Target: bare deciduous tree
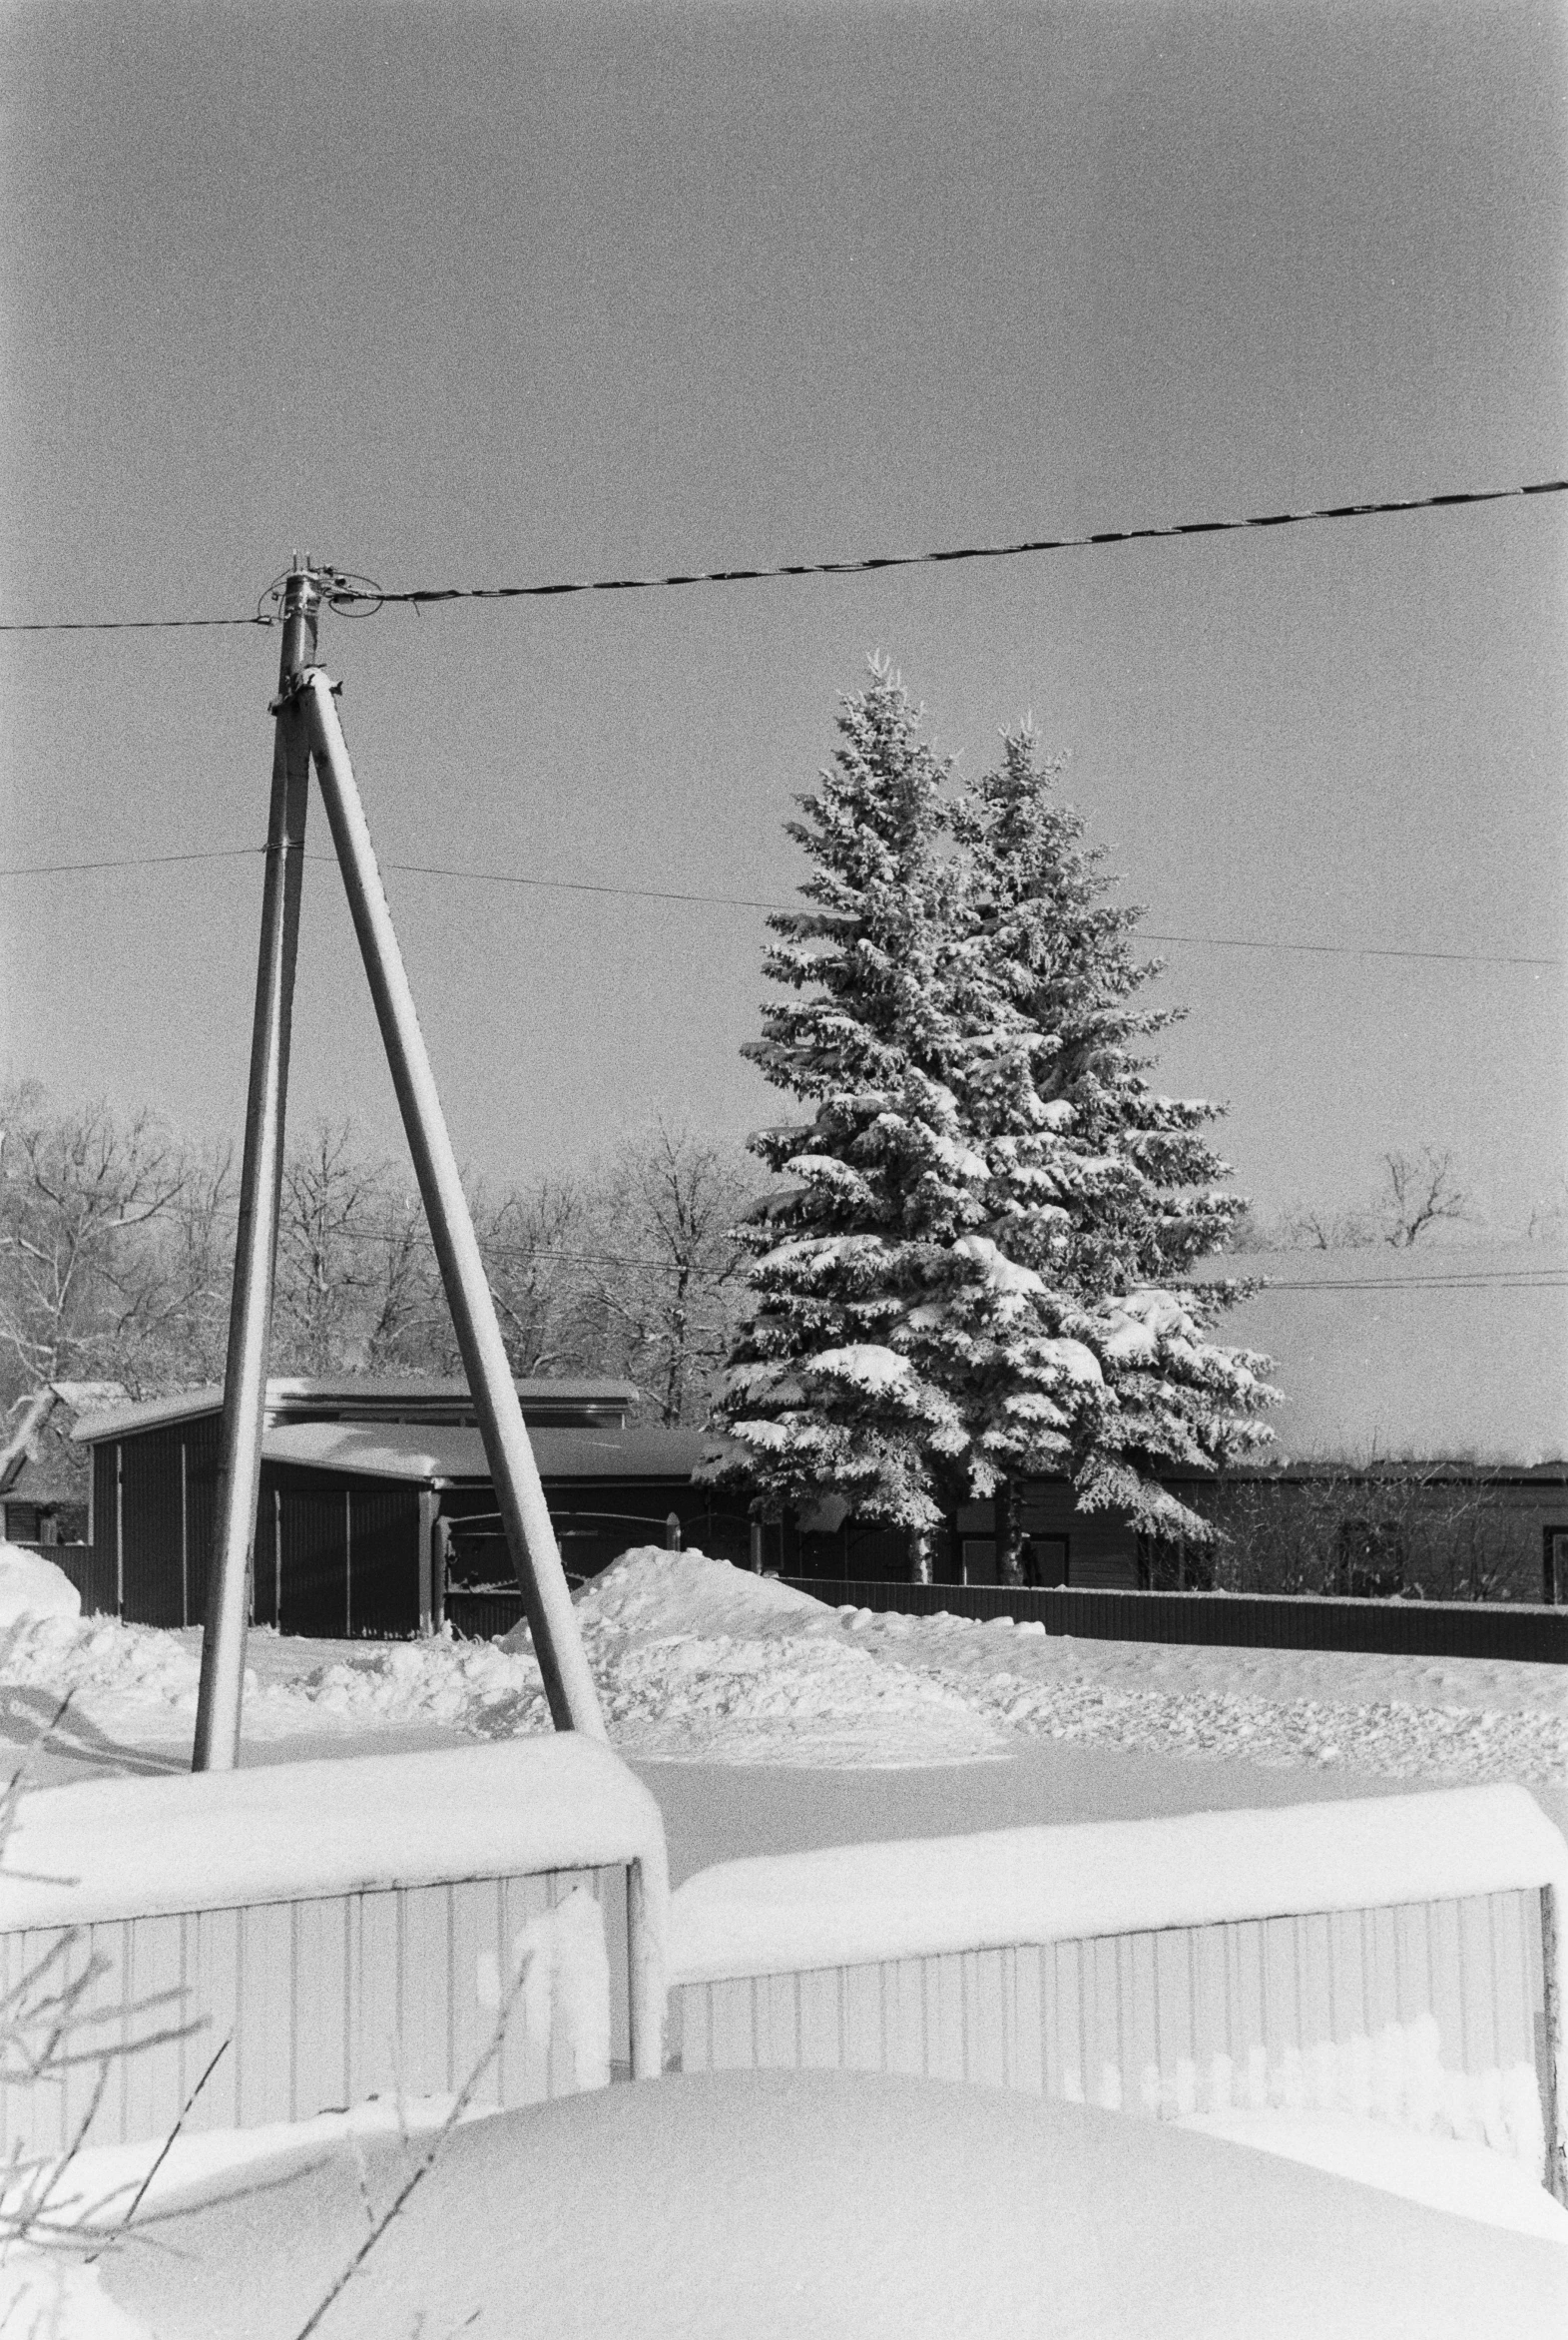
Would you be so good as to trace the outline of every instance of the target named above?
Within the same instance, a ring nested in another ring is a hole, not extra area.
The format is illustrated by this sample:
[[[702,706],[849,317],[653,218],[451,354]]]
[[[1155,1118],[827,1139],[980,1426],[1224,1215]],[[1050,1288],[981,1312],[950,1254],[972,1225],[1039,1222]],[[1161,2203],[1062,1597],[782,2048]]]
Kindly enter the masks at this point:
[[[1393,1150],[1382,1156],[1382,1181],[1377,1191],[1363,1204],[1342,1207],[1300,1203],[1275,1215],[1253,1211],[1238,1225],[1231,1249],[1267,1251],[1366,1248],[1382,1245],[1404,1250],[1429,1239],[1442,1227],[1475,1223],[1479,1217],[1473,1197],[1456,1172],[1452,1152],[1425,1141],[1413,1151]]]
[[[588,1365],[581,1254],[586,1242],[587,1201],[576,1178],[546,1176],[530,1188],[494,1194],[480,1188],[473,1200],[475,1228],[509,1360],[516,1375],[526,1378],[572,1371]]]
[[[289,1151],[282,1180],[272,1350],[274,1366],[310,1373],[430,1369],[441,1364],[452,1341],[421,1209],[412,1181],[362,1151],[352,1124],[321,1121]]]
[[[53,1379],[105,1377],[140,1383],[167,1292],[148,1230],[171,1214],[189,1185],[190,1166],[159,1119],[147,1110],[126,1119],[101,1102],[65,1111],[52,1110],[39,1083],[15,1086],[0,1102],[0,1346],[6,1354],[13,1394]]]
[[[710,1386],[729,1349],[748,1251],[732,1232],[746,1215],[761,1175],[743,1154],[658,1120],[645,1134],[627,1139],[592,1182],[585,1277],[605,1365],[616,1365],[640,1385],[664,1425],[700,1420],[706,1415]]]
[[[1395,1248],[1409,1248],[1443,1225],[1473,1221],[1476,1216],[1469,1195],[1455,1174],[1451,1152],[1424,1142],[1414,1154],[1394,1150],[1383,1157],[1386,1182],[1379,1209],[1379,1239]]]

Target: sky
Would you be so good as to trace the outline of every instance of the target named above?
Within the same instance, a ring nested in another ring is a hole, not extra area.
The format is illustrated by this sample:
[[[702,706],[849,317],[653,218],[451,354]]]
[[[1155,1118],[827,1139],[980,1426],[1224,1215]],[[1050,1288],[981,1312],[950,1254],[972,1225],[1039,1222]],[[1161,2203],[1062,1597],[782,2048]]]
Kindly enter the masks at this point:
[[[1564,20],[1556,6],[865,8],[30,4],[0,6],[5,550],[0,619],[245,615],[299,548],[398,590],[839,558],[1513,484],[1568,475]],[[978,776],[1021,715],[1071,757],[1067,787],[1169,962],[1156,996],[1191,1011],[1161,1045],[1160,1086],[1228,1103],[1221,1148],[1265,1209],[1358,1198],[1388,1148],[1449,1147],[1493,1228],[1516,1229],[1564,1178],[1567,496],[1461,510],[839,578],[330,618],[321,634],[459,1156],[492,1179],[579,1163],[652,1116],[736,1139],[781,1109],[741,1054],[764,1002],[762,910],[492,882],[501,876],[786,901],[802,870],[783,826],[832,749],[834,708],[875,649],[893,658],[961,775]],[[264,833],[276,635],[235,629],[1,636],[3,868],[256,847]],[[227,1133],[242,1113],[261,873],[255,857],[0,878],[0,1071]],[[334,870],[307,871],[290,1122],[346,1115],[395,1155],[397,1118]],[[1380,950],[1514,955],[1545,966],[1365,955]]]

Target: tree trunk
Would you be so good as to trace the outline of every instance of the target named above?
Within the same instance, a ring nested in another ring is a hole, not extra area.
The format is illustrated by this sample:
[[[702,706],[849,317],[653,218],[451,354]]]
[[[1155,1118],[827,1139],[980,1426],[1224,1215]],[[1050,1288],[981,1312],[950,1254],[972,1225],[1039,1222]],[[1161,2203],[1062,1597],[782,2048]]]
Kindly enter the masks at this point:
[[[933,1581],[933,1552],[931,1531],[926,1528],[912,1528],[909,1532],[909,1582],[916,1585],[930,1585]]]
[[[994,1527],[997,1580],[999,1585],[1021,1586],[1023,1582],[1022,1548],[1023,1538],[1016,1482],[1007,1477],[997,1487],[994,1500]]]

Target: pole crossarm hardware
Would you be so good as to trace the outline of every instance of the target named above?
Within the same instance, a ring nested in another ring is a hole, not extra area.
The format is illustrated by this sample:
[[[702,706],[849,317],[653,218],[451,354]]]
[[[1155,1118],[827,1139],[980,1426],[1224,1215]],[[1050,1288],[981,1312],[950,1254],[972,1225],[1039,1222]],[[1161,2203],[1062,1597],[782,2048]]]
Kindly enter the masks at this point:
[[[308,768],[313,759],[431,1235],[554,1724],[604,1740],[607,1736],[434,1079],[333,698],[336,687],[314,663],[322,578],[307,557],[287,574],[283,602],[284,635],[276,700],[274,766],[222,1432],[221,1464],[193,1768],[234,1769],[239,1758],[250,1579],[259,1487],[278,1216]]]

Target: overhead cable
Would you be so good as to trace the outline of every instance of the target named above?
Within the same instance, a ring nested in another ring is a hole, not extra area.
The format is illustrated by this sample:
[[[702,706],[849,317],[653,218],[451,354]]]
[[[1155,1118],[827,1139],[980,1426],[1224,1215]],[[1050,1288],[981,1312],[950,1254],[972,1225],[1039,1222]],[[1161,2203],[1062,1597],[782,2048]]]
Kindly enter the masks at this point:
[[[1500,488],[1442,492],[1415,497],[1362,501],[1217,519],[1139,525],[1067,535],[957,546],[919,552],[625,576],[513,585],[383,589],[370,580],[323,569],[323,600],[342,615],[371,615],[387,604],[418,607],[461,600],[550,599],[588,593],[608,593],[872,573],[923,565],[943,565],[1112,546],[1479,505],[1565,492],[1568,479],[1545,479]],[[0,633],[41,633],[146,630],[196,626],[225,627],[275,623],[275,612],[262,607],[252,615],[148,619],[81,619],[46,621],[0,621]]]
[[[387,872],[498,885],[710,906],[759,909],[772,913],[791,912],[799,906],[780,899],[628,885],[607,881],[560,879],[513,873],[386,861],[381,865]],[[1459,963],[1554,967],[1564,963],[1560,955],[1473,952],[1378,945],[1341,945],[1277,938],[1243,938],[1139,929],[1137,940],[1200,947]],[[0,869],[0,879],[111,871],[186,863],[256,858],[267,850],[262,845],[178,854],[134,856],[61,864],[23,865]],[[334,857],[307,853],[306,860],[330,867]]]

